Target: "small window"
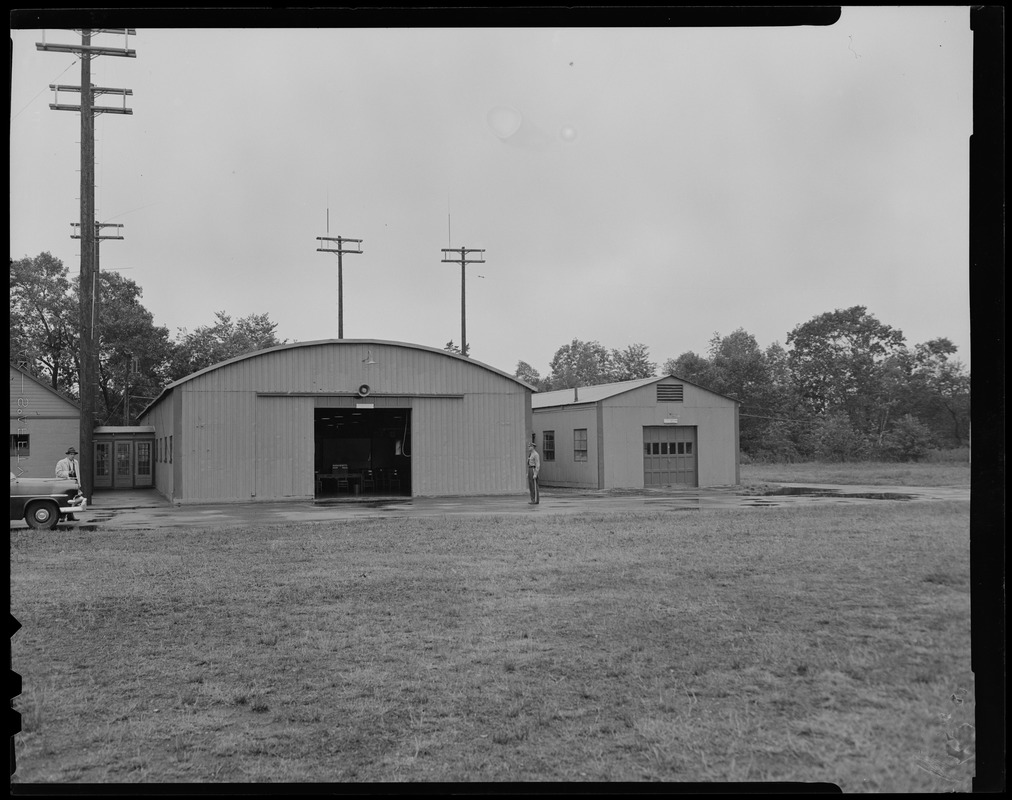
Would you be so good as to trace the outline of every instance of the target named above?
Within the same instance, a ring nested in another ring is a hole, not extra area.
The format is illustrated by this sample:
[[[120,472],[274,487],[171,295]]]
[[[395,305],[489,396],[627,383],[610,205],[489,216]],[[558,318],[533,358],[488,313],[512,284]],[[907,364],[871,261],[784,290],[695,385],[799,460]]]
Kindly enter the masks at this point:
[[[677,454],[682,455],[686,454],[685,453],[685,443],[683,442],[678,442],[677,445]]]
[[[24,458],[30,456],[30,434],[16,433],[10,435],[10,457],[17,457]]]
[[[686,442],[685,445],[685,452],[687,455],[691,455],[693,451],[693,443],[691,442]]]
[[[652,443],[652,454],[655,455],[659,455],[660,453],[660,444],[656,442]]]
[[[543,434],[543,441],[542,454],[545,461],[555,461],[555,448],[554,431],[545,431]]]
[[[587,429],[574,429],[574,461],[588,461],[587,439]]]
[[[173,438],[171,434],[168,438],[168,457],[167,459],[169,463],[172,463],[173,451]]]
[[[668,443],[666,442],[662,442],[661,445],[661,455],[668,455]]]

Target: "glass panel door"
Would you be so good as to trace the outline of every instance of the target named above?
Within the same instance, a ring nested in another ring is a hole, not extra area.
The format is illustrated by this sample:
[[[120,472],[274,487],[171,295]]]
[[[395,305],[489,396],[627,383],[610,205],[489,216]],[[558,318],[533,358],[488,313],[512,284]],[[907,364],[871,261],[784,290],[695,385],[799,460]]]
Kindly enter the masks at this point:
[[[133,484],[133,443],[129,441],[120,441],[114,443],[115,463],[115,470],[113,484],[115,488],[132,488]]]
[[[135,451],[136,457],[135,462],[134,485],[137,487],[149,487],[153,485],[153,475],[152,462],[153,442],[147,441],[137,441],[135,447]]]
[[[94,486],[97,488],[108,488],[112,486],[111,449],[111,442],[95,442],[94,449],[95,466],[94,473]]]

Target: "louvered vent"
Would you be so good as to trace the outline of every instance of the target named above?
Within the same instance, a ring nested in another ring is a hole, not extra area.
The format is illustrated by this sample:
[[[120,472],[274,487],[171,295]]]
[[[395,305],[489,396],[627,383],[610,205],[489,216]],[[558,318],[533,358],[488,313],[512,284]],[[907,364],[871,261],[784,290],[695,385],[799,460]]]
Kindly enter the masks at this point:
[[[657,402],[683,402],[683,385],[669,385],[659,384],[657,387]]]

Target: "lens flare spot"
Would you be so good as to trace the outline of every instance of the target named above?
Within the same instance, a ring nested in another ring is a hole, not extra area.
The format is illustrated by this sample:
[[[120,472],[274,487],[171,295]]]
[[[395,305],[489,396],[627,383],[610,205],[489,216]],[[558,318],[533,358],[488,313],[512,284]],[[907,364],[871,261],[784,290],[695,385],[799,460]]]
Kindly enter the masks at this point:
[[[490,110],[487,115],[487,121],[489,126],[495,135],[501,139],[506,139],[513,135],[520,128],[522,121],[522,115],[516,110],[506,106],[499,106]]]

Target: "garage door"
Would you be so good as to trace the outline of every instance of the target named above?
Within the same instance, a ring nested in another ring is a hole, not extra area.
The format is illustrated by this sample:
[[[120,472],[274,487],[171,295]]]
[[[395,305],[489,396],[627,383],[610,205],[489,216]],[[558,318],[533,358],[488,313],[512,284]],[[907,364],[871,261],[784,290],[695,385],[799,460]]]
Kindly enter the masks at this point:
[[[644,428],[644,487],[683,486],[698,486],[696,426],[651,426]]]

